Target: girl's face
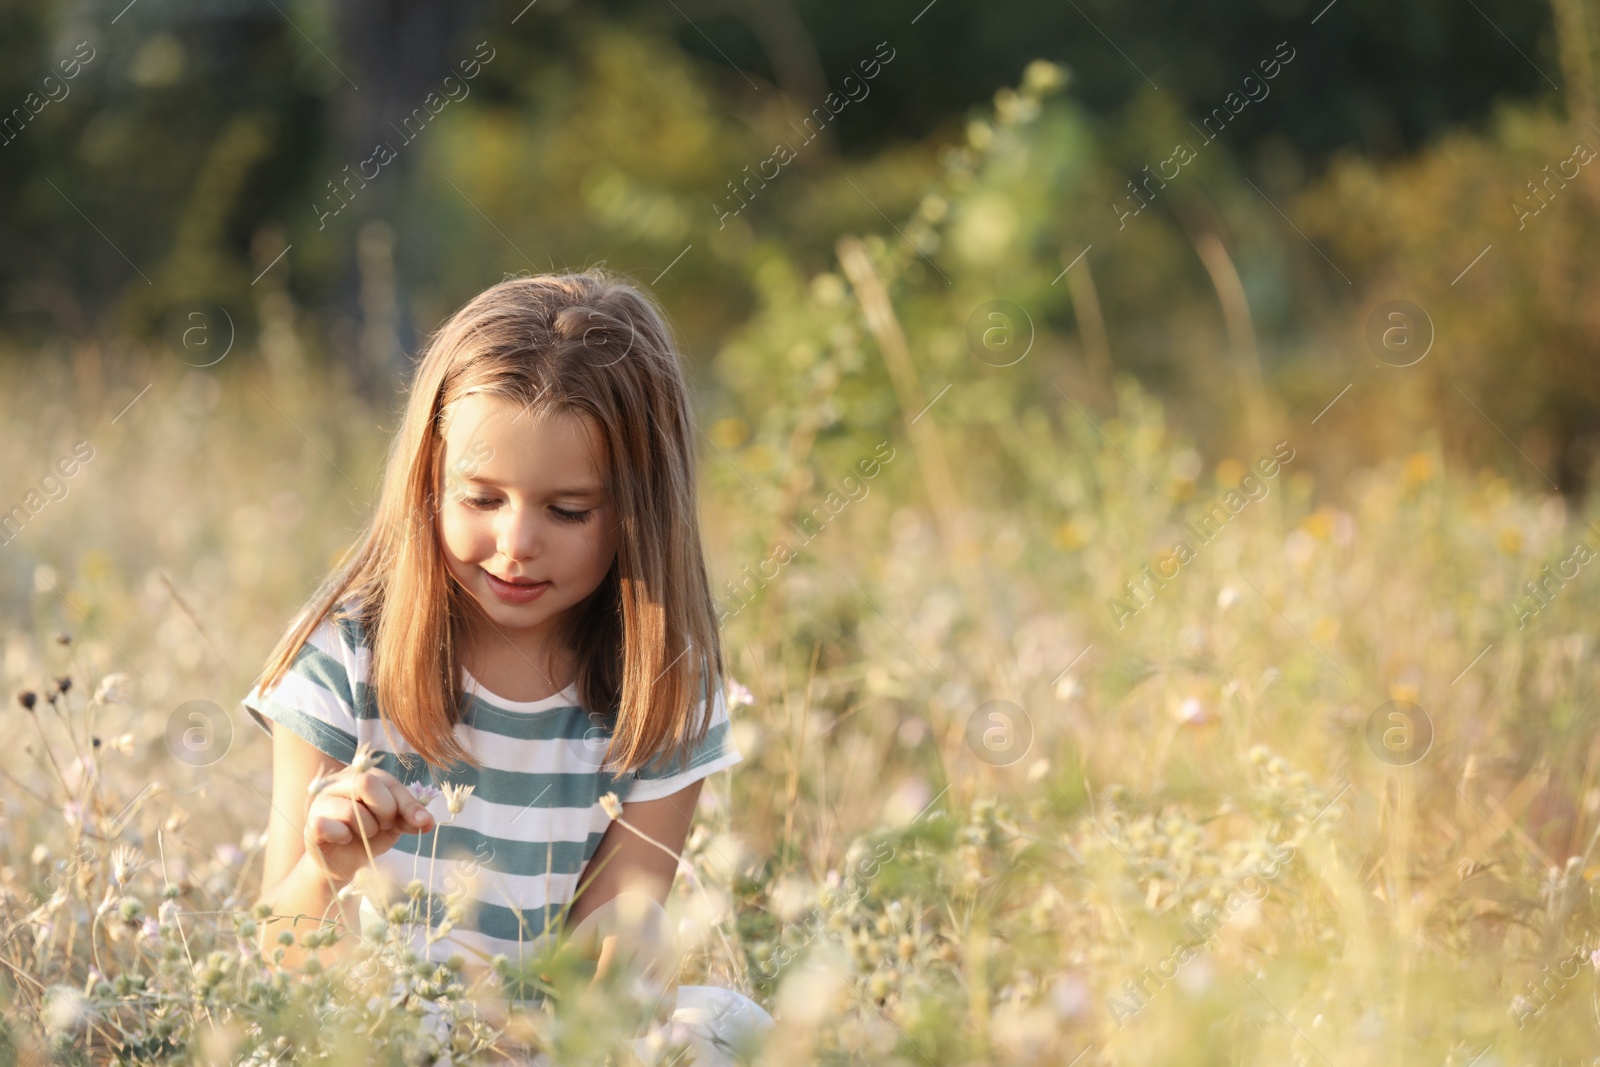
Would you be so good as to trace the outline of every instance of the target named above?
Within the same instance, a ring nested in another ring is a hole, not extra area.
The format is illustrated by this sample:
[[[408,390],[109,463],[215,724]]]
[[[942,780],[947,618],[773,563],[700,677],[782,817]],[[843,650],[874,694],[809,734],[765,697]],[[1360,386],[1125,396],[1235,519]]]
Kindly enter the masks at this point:
[[[544,631],[592,593],[607,575],[616,554],[616,515],[603,478],[605,442],[590,419],[559,412],[537,422],[518,405],[498,398],[473,394],[455,403],[445,435],[443,490],[439,495],[438,530],[446,566],[497,627],[506,633]]]

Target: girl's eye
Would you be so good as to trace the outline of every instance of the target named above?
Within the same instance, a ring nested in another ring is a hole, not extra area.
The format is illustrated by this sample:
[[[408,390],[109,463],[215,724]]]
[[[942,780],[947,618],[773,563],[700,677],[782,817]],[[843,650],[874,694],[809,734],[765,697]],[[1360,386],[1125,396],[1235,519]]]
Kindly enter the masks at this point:
[[[552,506],[551,510],[561,522],[583,523],[589,521],[593,511],[575,512]]]
[[[477,510],[486,510],[492,507],[498,502],[494,498],[476,497],[463,497],[462,502],[465,506]]]

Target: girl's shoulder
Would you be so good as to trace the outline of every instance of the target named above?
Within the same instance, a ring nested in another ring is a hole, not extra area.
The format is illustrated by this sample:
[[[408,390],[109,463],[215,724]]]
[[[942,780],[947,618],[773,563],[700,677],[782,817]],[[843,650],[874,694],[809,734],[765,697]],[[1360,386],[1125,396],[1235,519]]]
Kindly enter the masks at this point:
[[[364,616],[361,603],[356,597],[346,597],[334,603],[307,634],[308,642],[331,654],[342,653],[346,655],[368,651],[371,647],[369,620]],[[303,612],[291,626],[298,626],[305,616]]]
[[[347,599],[330,608],[310,631],[282,672],[268,685],[260,678],[240,703],[263,730],[271,733],[270,721],[279,723],[343,763],[349,763],[363,734],[362,721],[377,718],[368,681],[371,659],[365,628],[354,604]],[[307,616],[302,612],[291,625],[290,632],[297,632]]]
[[[359,600],[346,598],[333,604],[306,634],[304,642],[295,652],[286,672],[291,675],[308,676],[326,685],[334,675],[344,690],[366,683],[372,656],[369,625],[361,613]],[[291,631],[300,626],[306,616],[303,611],[290,626]]]

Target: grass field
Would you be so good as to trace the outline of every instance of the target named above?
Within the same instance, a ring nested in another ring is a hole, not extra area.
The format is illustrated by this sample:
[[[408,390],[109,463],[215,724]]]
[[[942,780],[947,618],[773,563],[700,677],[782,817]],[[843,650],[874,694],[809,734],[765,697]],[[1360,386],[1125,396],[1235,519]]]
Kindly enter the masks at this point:
[[[1595,1048],[1600,747],[1593,731],[1595,581],[1585,565],[1600,528],[1425,449],[1326,488],[1306,472],[1317,429],[1283,422],[1282,442],[1205,469],[1146,397],[1124,385],[1116,414],[1093,425],[1063,404],[994,419],[974,390],[890,442],[895,454],[761,589],[724,605],[729,672],[754,698],[734,710],[744,762],[711,782],[670,907],[685,950],[682,981],[735,985],[770,1008],[780,1026],[758,1063],[1031,1064],[1541,1064],[1589,1062]],[[452,972],[402,968],[405,996],[382,996],[389,965],[285,973],[251,949],[271,749],[236,705],[298,601],[352,538],[370,500],[392,411],[364,403],[336,379],[264,369],[245,355],[206,371],[80,353],[58,372],[8,373],[0,398],[20,483],[41,482],[82,441],[93,455],[40,489],[44,504],[0,555],[7,688],[3,856],[6,1059],[24,1063],[268,1063],[293,1048],[356,1064],[365,1045],[395,1063],[494,1062],[493,1037],[464,1006],[509,982],[464,988]],[[783,473],[726,411],[711,423],[702,518],[718,583],[768,557],[785,512],[746,490]],[[554,971],[556,1013],[516,1020],[511,1031],[580,1063],[618,1034],[625,1012]],[[797,516],[821,505],[877,439],[837,440],[775,498]],[[984,503],[991,469],[1003,461],[1020,478],[1006,507]],[[210,701],[223,714],[199,729],[189,701]],[[449,1029],[419,1013],[424,998],[442,1002]],[[942,476],[956,492],[927,505]]]

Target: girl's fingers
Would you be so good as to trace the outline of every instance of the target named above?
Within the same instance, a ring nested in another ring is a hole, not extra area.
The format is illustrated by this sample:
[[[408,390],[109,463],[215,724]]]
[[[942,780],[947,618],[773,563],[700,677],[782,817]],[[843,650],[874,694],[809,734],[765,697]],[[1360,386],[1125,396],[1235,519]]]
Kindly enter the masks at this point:
[[[411,833],[424,833],[433,829],[434,821],[431,814],[402,783],[391,774],[379,769],[358,776],[344,775],[324,791],[336,796],[346,796],[358,800],[377,816],[383,829],[387,831]]]
[[[385,775],[385,781],[394,799],[397,816],[392,828],[398,832],[421,833],[427,832],[433,828],[433,819],[430,813],[407,788],[391,775]]]
[[[384,779],[391,777],[380,770],[365,773],[354,777],[352,797],[360,801],[377,819],[379,826],[385,830],[389,830],[394,822],[398,807],[392,793]]]
[[[350,827],[336,819],[320,816],[312,818],[309,825],[310,835],[313,841],[320,844],[343,844],[353,840],[354,835]]]
[[[398,809],[397,802],[385,779],[393,779],[386,772],[375,770],[358,775],[342,774],[322,792],[360,802],[377,820],[379,826],[387,831],[393,823]]]
[[[323,823],[331,820],[341,825],[348,836],[339,837],[331,836],[323,839],[332,844],[343,844],[364,836],[369,840],[377,836],[380,831],[379,822],[364,804],[345,796],[328,796],[326,792],[318,798],[314,821]]]

